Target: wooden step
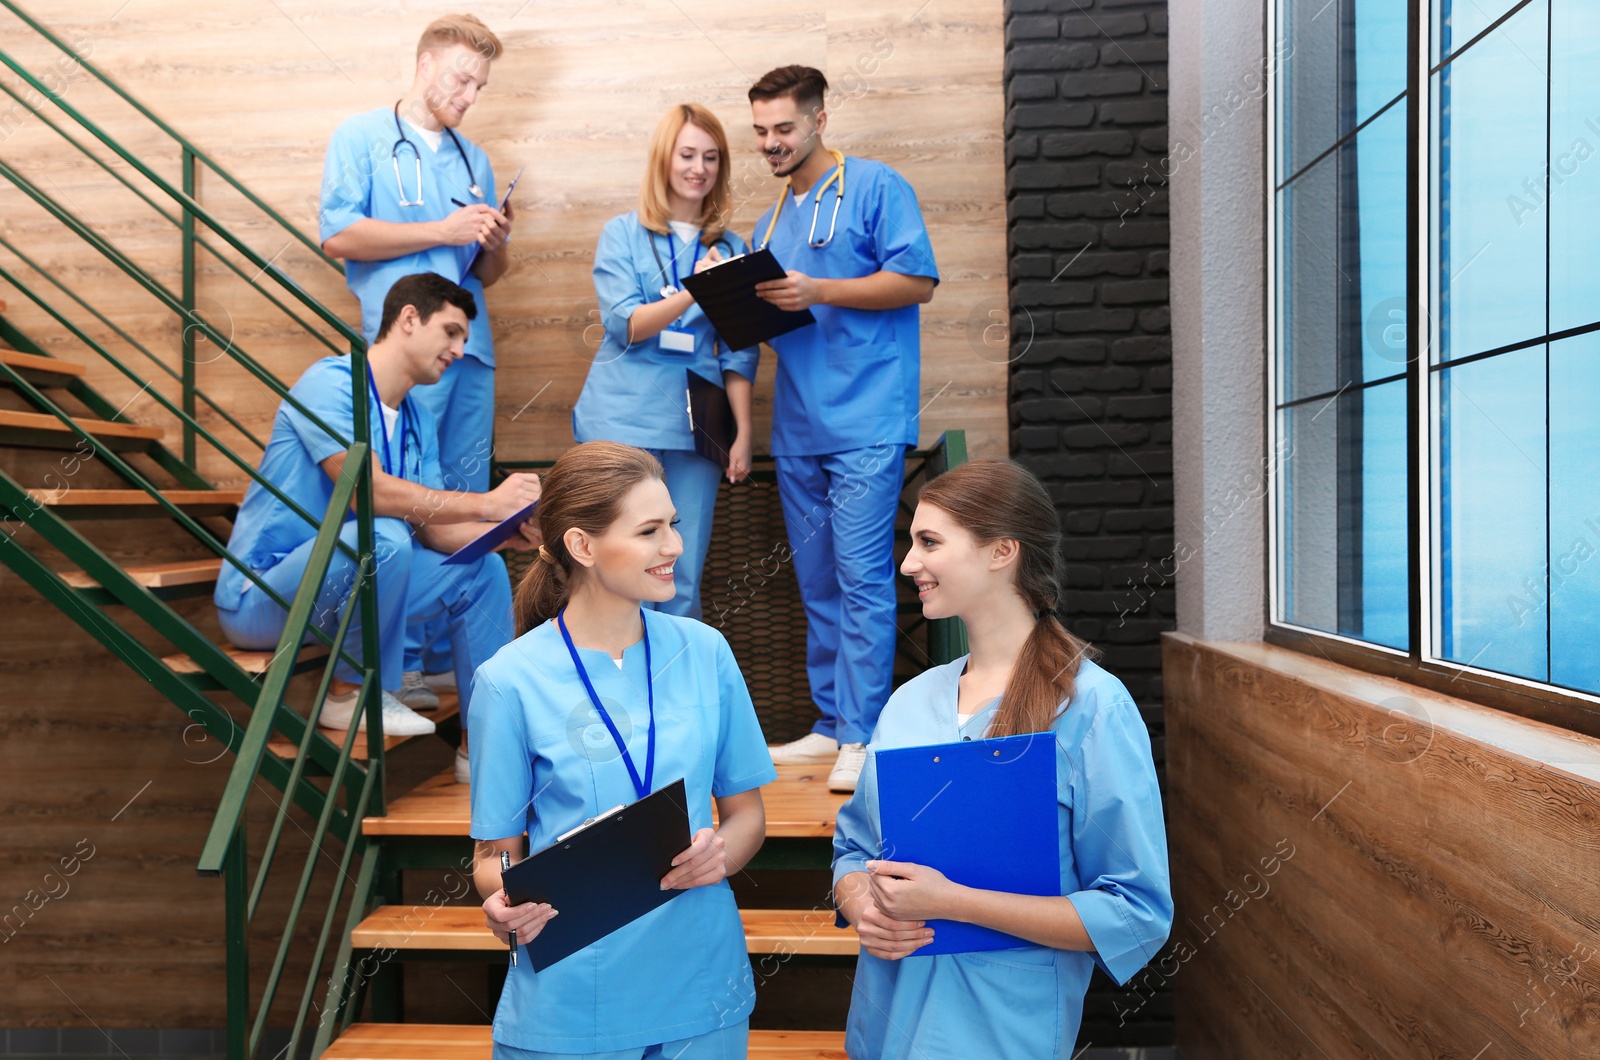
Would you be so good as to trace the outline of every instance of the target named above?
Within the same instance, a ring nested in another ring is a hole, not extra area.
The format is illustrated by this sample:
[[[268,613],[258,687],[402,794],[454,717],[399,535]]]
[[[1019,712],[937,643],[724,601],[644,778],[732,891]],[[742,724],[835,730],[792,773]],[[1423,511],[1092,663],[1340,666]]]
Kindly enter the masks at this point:
[[[486,929],[483,912],[476,906],[454,906],[436,907],[427,904],[416,906],[383,906],[373,912],[354,929],[350,938],[357,949],[436,950],[506,953],[506,946]],[[853,928],[837,929],[832,909],[804,910],[740,909],[749,954],[857,955],[860,941]]]
[[[220,558],[190,560],[126,567],[125,571],[138,584],[151,589],[172,588],[189,585],[214,583],[219,575],[222,562]],[[66,571],[59,575],[67,584],[80,589],[99,589],[99,583],[87,573],[80,571]]]
[[[150,494],[141,489],[104,489],[69,488],[59,491],[28,490],[29,495],[37,503],[51,508],[65,519],[111,519],[137,517],[165,517],[167,513]],[[176,489],[160,491],[162,497],[196,517],[231,514],[243,500],[244,490],[202,490]]]
[[[492,1028],[484,1025],[405,1024],[356,1023],[340,1035],[322,1055],[325,1060],[489,1060],[492,1052]],[[846,1060],[843,1031],[751,1030],[748,1055],[753,1060]]]
[[[217,645],[232,661],[247,673],[258,676],[265,674],[275,656],[275,652],[246,650],[226,643]],[[199,663],[184,653],[164,657],[163,662],[176,673],[188,675],[197,675],[205,672]],[[317,644],[303,646],[300,650],[297,663],[297,672],[326,657],[329,651],[325,645]]]
[[[47,413],[0,410],[0,443],[24,447],[69,448],[79,443],[77,436],[55,416]],[[78,425],[114,449],[138,449],[161,440],[166,432],[159,426],[82,418],[73,420]]]
[[[0,362],[14,369],[22,378],[31,383],[49,386],[63,386],[75,379],[83,377],[87,370],[85,366],[78,363],[0,348]]]
[[[831,763],[777,766],[779,779],[761,789],[766,815],[766,836],[774,838],[828,839],[833,836],[836,814],[848,796],[829,792],[826,782]],[[467,786],[455,784],[449,771],[429,780],[389,804],[387,817],[366,817],[362,828],[367,835],[444,836],[468,836],[470,832],[470,798]]]
[[[438,695],[440,700],[440,707],[418,713],[437,724],[456,716],[459,712],[457,693],[450,691],[439,691]],[[283,736],[268,742],[267,751],[283,759],[292,759],[298,752],[298,746]],[[363,731],[357,734],[352,750],[352,759],[364,759],[368,757],[367,733]],[[388,751],[419,737],[385,734],[384,739],[384,750]],[[341,747],[345,731],[320,726],[320,731]],[[466,785],[454,785],[453,770],[441,775],[453,785],[466,789]]]

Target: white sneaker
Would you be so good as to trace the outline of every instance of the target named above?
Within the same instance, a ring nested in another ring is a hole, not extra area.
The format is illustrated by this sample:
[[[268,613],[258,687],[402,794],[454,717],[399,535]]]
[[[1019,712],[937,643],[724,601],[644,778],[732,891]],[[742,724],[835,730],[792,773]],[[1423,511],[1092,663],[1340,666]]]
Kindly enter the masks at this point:
[[[841,745],[835,764],[828,777],[828,789],[833,792],[850,793],[855,791],[859,777],[866,760],[866,747],[861,742]]]
[[[468,753],[465,749],[458,748],[455,753],[454,770],[454,778],[456,783],[464,785],[470,784],[470,761]]]
[[[419,671],[408,671],[403,674],[402,687],[394,694],[395,698],[413,710],[432,710],[440,707],[440,701],[434,690],[425,683],[423,674]]]
[[[839,745],[835,739],[822,734],[813,732],[797,740],[782,745],[769,745],[769,752],[774,764],[788,764],[818,762],[825,762],[835,757],[839,750]]]
[[[413,736],[431,734],[437,730],[434,722],[416,713],[386,691],[382,695],[382,724],[385,735]],[[345,732],[355,718],[359,688],[343,694],[327,696],[318,721],[319,726]],[[359,718],[358,732],[366,729],[366,716],[364,711]]]
[[[437,673],[422,673],[422,680],[429,688],[435,691],[457,691],[457,683],[454,670]]]

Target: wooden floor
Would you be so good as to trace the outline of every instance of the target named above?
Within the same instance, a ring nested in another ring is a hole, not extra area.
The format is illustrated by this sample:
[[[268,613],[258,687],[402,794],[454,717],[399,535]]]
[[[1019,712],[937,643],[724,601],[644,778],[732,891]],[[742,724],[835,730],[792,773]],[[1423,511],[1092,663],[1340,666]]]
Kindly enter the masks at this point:
[[[491,1027],[471,1026],[416,1024],[356,1024],[335,1040],[323,1056],[327,1060],[489,1060],[492,1050]],[[750,1031],[749,1056],[753,1060],[847,1060],[842,1032],[808,1031]]]
[[[828,791],[826,782],[831,763],[778,766],[778,780],[762,788],[767,821],[767,837],[827,839],[833,835],[836,814],[848,796]],[[429,780],[411,792],[390,802],[387,816],[365,818],[363,831],[369,836],[469,836],[470,802],[468,786],[455,784],[448,771]]]

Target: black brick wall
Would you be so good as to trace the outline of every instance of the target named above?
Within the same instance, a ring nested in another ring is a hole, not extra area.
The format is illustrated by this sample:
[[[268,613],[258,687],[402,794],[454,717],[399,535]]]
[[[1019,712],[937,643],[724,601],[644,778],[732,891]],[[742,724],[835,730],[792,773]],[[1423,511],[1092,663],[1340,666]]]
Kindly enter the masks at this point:
[[[1011,323],[1010,425],[1012,455],[1039,475],[1056,498],[1067,534],[1068,607],[1073,630],[1103,649],[1102,664],[1126,683],[1150,727],[1159,770],[1165,778],[1159,633],[1174,627],[1171,360],[1168,261],[1166,3],[1147,0],[1006,0],[1005,76]],[[1098,972],[1088,999],[1079,1045],[1165,1045],[1173,1041],[1170,995],[1120,991]]]

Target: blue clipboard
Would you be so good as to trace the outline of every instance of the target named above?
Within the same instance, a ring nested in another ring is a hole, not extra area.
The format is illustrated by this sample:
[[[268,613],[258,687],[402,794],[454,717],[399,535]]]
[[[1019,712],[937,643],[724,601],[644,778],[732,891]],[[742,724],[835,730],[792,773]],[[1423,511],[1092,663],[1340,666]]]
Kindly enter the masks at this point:
[[[1061,895],[1061,861],[1057,824],[1056,742],[1051,732],[875,751],[884,859],[929,865],[959,884],[978,888],[1032,895]],[[1034,944],[1011,935],[967,922],[929,920],[935,939],[914,953],[918,956],[1017,948]]]
[[[482,243],[473,243],[471,252],[465,265],[462,270],[458,284],[465,285],[482,250]],[[509,204],[512,194],[526,167],[520,168],[507,187],[499,208],[500,212],[504,213]]]
[[[516,535],[523,523],[533,517],[539,504],[537,500],[482,534],[446,558],[442,564],[452,565],[472,562],[484,556]]]

